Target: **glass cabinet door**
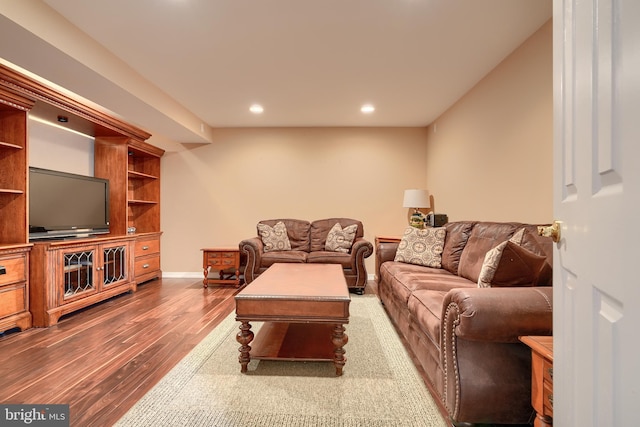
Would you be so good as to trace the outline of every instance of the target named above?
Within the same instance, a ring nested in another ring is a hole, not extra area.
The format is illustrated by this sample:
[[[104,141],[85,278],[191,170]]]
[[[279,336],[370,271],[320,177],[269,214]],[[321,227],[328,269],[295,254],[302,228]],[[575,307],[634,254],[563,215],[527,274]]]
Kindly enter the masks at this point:
[[[94,250],[89,250],[85,251],[63,253],[64,279],[64,293],[63,298],[66,300],[79,294],[96,290],[94,279]]]
[[[102,268],[103,272],[103,285],[107,286],[127,279],[127,254],[125,246],[115,246],[113,247],[107,247],[103,249],[103,264]]]

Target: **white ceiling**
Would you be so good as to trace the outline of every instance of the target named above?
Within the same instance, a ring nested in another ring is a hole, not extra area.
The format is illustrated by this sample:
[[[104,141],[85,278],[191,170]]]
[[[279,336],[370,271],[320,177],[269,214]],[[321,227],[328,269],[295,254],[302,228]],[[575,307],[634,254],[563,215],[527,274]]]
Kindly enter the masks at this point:
[[[196,142],[208,139],[199,134],[205,127],[322,126],[426,126],[432,122],[552,16],[552,0],[109,0],[44,0],[35,2],[46,12],[40,19],[57,19],[72,29],[71,23],[112,54],[92,62],[69,47],[82,37],[50,38],[41,22],[36,30],[13,16],[0,23],[0,56],[91,99],[152,133],[159,132],[176,141]],[[249,105],[258,102],[266,108],[261,116],[250,114]],[[365,116],[358,110],[363,103],[372,103],[377,110]],[[129,66],[128,73],[113,72],[120,59]],[[19,34],[11,39],[20,46],[11,48],[4,37]],[[51,7],[69,21],[60,20]],[[36,15],[33,8],[26,15]]]

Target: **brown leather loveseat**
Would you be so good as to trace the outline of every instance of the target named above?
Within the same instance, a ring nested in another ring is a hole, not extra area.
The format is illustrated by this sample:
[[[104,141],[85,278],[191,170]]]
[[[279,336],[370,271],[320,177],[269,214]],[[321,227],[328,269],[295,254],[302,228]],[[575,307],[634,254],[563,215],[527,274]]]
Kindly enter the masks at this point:
[[[257,225],[257,236],[241,241],[239,245],[240,250],[246,257],[246,265],[244,276],[246,284],[250,283],[274,263],[324,263],[341,264],[349,288],[358,293],[363,293],[367,280],[367,273],[364,260],[373,253],[373,245],[363,237],[364,233],[362,222],[347,218],[330,218],[311,222],[297,219],[274,219],[260,221]]]
[[[378,294],[387,312],[415,355],[426,374],[430,390],[447,411],[454,425],[485,424],[524,424],[531,421],[533,413],[531,405],[531,351],[517,339],[523,335],[552,335],[552,290],[551,285],[552,239],[538,236],[536,225],[466,221],[448,223],[444,227],[444,242],[440,247],[441,253],[440,266],[431,267],[415,264],[421,262],[406,256],[397,258],[398,247],[424,249],[425,244],[403,237],[404,243],[380,243],[377,248],[379,271]],[[437,244],[429,249],[437,253]]]

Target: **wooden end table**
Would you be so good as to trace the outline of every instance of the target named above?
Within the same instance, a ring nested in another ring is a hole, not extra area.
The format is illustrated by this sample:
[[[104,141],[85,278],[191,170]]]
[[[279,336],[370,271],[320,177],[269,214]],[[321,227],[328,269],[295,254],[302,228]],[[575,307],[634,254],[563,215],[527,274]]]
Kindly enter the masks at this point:
[[[523,336],[519,339],[531,348],[532,356],[532,393],[531,391],[532,405],[536,412],[536,418],[534,422],[534,427],[551,427],[553,414],[553,336]]]
[[[214,248],[204,248],[200,250],[203,252],[203,270],[204,276],[203,283],[203,287],[207,288],[209,284],[232,284],[239,288],[240,282],[240,255],[239,248],[225,247],[218,247]],[[219,271],[219,279],[212,279],[208,278],[209,270],[211,269]],[[232,269],[233,273],[226,273],[224,272]]]
[[[276,263],[263,273],[235,296],[236,306],[236,320],[241,322],[240,331],[235,339],[241,344],[239,360],[242,373],[247,372],[247,366],[251,359],[280,360],[330,361],[334,364],[337,376],[341,375],[346,361],[344,346],[349,340],[343,325],[349,323],[349,311],[350,297],[348,287],[341,266],[337,264],[316,264]],[[250,326],[252,321],[265,322],[255,338]]]

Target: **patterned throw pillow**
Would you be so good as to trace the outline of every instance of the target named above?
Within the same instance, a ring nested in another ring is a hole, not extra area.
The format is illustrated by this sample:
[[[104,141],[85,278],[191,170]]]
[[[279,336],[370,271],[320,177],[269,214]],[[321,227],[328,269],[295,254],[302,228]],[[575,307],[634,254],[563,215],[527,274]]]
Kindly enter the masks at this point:
[[[348,226],[343,229],[339,223],[336,223],[329,232],[325,244],[325,250],[336,252],[349,253],[355,237],[357,229],[357,224],[355,224]]]
[[[442,255],[446,233],[446,229],[441,227],[420,229],[413,227],[407,227],[397,249],[394,261],[426,266],[436,268],[441,268]]]
[[[524,247],[524,242],[528,241],[530,246],[536,242],[527,237],[525,229],[521,229],[510,239],[498,245],[486,253],[478,280],[478,287],[497,287],[530,286],[544,285],[551,277],[551,268],[547,262],[545,256],[541,255],[542,250],[533,252]]]
[[[265,224],[259,223],[257,227],[263,243],[264,245],[264,252],[277,251],[291,251],[291,245],[287,233],[286,225],[281,221],[271,227]]]

